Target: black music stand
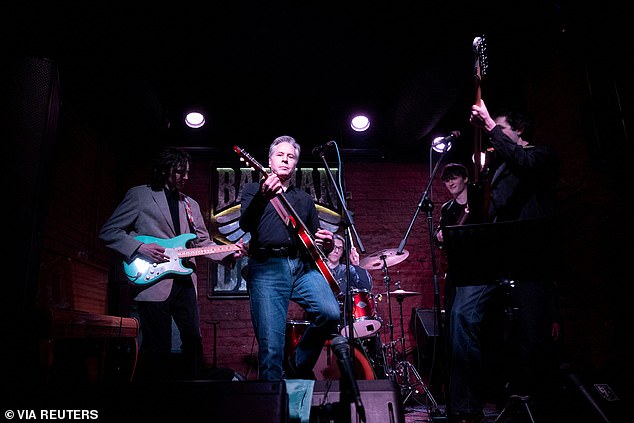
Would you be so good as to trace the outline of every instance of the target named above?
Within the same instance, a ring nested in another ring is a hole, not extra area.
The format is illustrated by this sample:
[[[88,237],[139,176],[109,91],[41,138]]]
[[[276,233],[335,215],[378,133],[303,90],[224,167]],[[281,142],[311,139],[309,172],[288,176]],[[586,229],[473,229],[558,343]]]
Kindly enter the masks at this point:
[[[554,219],[543,218],[518,221],[450,226],[443,228],[444,246],[447,254],[448,270],[455,285],[460,286],[490,284],[496,284],[505,289],[507,298],[515,284],[533,280],[542,281],[546,278],[551,278],[555,259],[554,253],[556,228]],[[526,412],[529,422],[535,423],[534,415],[530,407],[530,395],[510,395],[508,403],[494,423],[500,423],[512,413]],[[506,304],[506,315],[509,316],[510,304]]]
[[[499,283],[505,280],[523,281],[524,280],[543,279],[544,275],[550,276],[554,268],[555,258],[555,220],[547,218],[517,221],[449,226],[443,228],[443,242],[447,257],[448,269],[455,286],[476,285],[491,283]]]

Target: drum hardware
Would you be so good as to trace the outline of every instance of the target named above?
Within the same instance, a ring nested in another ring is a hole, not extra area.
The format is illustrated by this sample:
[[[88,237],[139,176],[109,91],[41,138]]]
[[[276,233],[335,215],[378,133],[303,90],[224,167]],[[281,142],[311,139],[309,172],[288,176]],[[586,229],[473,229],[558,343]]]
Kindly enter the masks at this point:
[[[440,300],[440,289],[438,281],[438,275],[436,267],[436,259],[434,253],[434,240],[435,234],[433,222],[433,202],[429,196],[435,176],[439,169],[447,150],[443,150],[441,157],[437,160],[432,170],[433,161],[431,157],[432,150],[430,148],[430,177],[405,234],[395,254],[405,251],[404,248],[416,220],[421,210],[425,211],[427,215],[427,219],[429,242],[431,249],[431,261],[434,278],[434,305],[438,320],[439,322],[441,317]],[[403,357],[403,359],[398,366],[393,366],[393,377],[402,376],[400,383],[402,390],[406,392],[405,398],[408,399],[420,392],[418,388],[422,388],[428,401],[428,406],[430,407],[429,414],[432,418],[442,416],[442,414],[429,390],[422,381],[414,366]],[[401,323],[402,333],[404,333],[402,311],[402,300],[410,295],[404,293],[398,298],[401,309]],[[410,375],[414,377],[414,383],[412,383]],[[402,342],[404,346],[404,334]],[[389,285],[387,291],[389,295]]]
[[[401,388],[401,392],[404,404],[411,398],[420,403],[425,403],[424,398],[428,401],[426,404],[430,410],[430,415],[438,415],[440,411],[438,404],[434,398],[428,387],[423,381],[415,367],[406,358],[406,346],[404,325],[403,312],[403,302],[404,298],[420,294],[401,290],[400,287],[394,292],[408,292],[408,294],[395,295],[399,304],[399,313],[401,328],[401,346],[402,356],[394,371],[394,378]],[[423,398],[420,397],[424,394]]]
[[[382,344],[380,332],[370,337],[359,340],[366,353],[371,365],[374,370],[374,373],[377,379],[387,379],[389,375],[387,371],[388,367],[384,349]]]
[[[395,291],[390,291],[390,279],[387,270],[387,265],[384,268],[385,273],[386,295],[388,300],[389,314],[390,341],[388,345],[390,359],[390,367],[388,370],[389,378],[398,384],[401,390],[401,397],[404,405],[410,398],[420,403],[425,403],[424,399],[426,398],[426,404],[430,410],[430,414],[438,415],[440,412],[439,406],[428,388],[413,365],[406,358],[406,345],[403,312],[403,299],[417,295],[421,293],[401,289],[400,281],[396,282],[397,288]],[[391,298],[393,294],[399,304],[399,319],[401,327],[401,335],[400,339],[395,341],[393,335],[393,323],[391,309]],[[397,362],[397,356],[396,347],[400,340],[401,347],[401,353],[398,357],[399,361]],[[421,399],[421,394],[425,395]]]

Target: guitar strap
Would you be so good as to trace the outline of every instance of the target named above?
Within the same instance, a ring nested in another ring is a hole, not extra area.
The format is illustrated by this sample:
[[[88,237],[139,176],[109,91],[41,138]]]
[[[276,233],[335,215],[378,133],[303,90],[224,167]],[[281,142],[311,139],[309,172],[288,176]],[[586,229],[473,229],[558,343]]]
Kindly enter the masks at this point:
[[[188,197],[181,193],[180,194],[181,200],[183,201],[185,205],[185,209],[190,228],[193,234],[194,232],[195,234],[195,229],[193,216],[191,208],[191,204]]]

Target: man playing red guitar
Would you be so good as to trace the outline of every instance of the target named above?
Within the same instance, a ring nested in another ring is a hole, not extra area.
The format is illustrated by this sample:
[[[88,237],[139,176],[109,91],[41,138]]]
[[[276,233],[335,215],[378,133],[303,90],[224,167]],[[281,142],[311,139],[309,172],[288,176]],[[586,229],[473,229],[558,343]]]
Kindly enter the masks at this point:
[[[334,248],[332,232],[319,228],[318,214],[312,197],[294,184],[295,172],[301,149],[299,144],[291,136],[280,136],[273,141],[269,149],[269,164],[271,172],[263,181],[246,184],[241,195],[241,207],[240,228],[251,234],[247,280],[253,326],[258,345],[259,379],[273,381],[283,379],[284,346],[287,314],[291,300],[300,305],[311,319],[311,323],[302,336],[288,364],[293,373],[285,376],[291,378],[314,379],[313,369],[327,340],[336,335],[340,317],[339,305],[333,292],[307,247],[323,250],[327,255]],[[289,219],[283,220],[282,215],[289,214],[289,210],[277,210],[289,203],[292,209]],[[296,224],[304,221],[305,226]]]

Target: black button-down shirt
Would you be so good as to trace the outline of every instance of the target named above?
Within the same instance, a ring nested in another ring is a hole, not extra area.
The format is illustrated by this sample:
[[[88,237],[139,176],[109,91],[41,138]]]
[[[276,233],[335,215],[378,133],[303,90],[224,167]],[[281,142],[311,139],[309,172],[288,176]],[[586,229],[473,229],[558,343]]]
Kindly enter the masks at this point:
[[[273,206],[260,191],[260,183],[253,183],[245,184],[241,197],[241,208],[240,227],[246,232],[250,232],[251,236],[250,248],[267,247],[297,247],[301,244],[294,230],[289,230]],[[311,234],[315,233],[319,226],[318,214],[312,197],[306,192],[291,185],[284,194],[283,194],[306,227]]]

